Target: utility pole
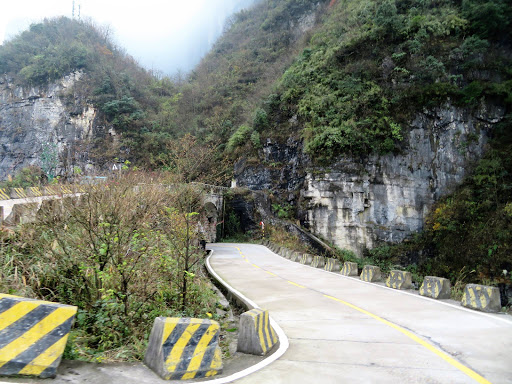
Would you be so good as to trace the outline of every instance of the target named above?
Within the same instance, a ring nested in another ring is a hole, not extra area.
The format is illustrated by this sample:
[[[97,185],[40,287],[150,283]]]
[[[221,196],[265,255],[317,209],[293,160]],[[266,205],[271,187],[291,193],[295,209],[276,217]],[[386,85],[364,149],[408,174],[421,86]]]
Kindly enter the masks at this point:
[[[72,17],[74,20],[75,10],[75,0],[73,0],[72,3]]]

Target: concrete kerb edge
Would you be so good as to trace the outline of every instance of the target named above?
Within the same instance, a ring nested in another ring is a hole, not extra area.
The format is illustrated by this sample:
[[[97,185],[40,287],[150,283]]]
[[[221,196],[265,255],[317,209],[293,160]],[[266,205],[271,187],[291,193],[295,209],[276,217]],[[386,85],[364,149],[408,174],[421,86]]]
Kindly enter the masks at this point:
[[[220,384],[232,382],[256,372],[267,366],[279,358],[285,353],[289,346],[289,341],[283,330],[281,328],[270,315],[269,317],[270,323],[274,329],[278,337],[279,343],[278,349],[272,354],[263,360],[256,364],[243,370],[229,376],[207,381],[207,383]],[[231,294],[235,296],[246,305],[249,309],[260,308],[257,304],[232,287],[226,282],[214,271],[209,262],[210,258],[214,252],[212,249],[205,262],[206,267],[211,276],[226,288]]]
[[[477,315],[486,317],[507,323],[508,325],[512,325],[512,319],[507,319],[499,316],[504,316],[499,313],[494,314],[490,314],[475,310],[470,309],[460,306],[434,299],[424,296],[414,294],[401,290],[394,289],[389,287],[374,283],[360,280],[359,276],[346,276],[339,273],[323,270],[325,269],[311,267],[310,265],[302,264],[294,262],[288,259],[284,259],[292,263],[301,265],[308,268],[318,271],[334,275],[343,278],[352,280],[363,284],[370,285],[395,292],[395,293],[407,295],[442,305],[448,306],[459,310],[468,312]]]

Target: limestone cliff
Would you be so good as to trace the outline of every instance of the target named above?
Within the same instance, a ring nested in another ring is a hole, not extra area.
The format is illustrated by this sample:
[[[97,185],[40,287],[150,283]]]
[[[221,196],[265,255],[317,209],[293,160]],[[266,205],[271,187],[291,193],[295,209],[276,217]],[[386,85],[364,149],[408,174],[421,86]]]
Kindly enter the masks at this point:
[[[299,214],[305,226],[313,232],[340,247],[350,249],[359,254],[366,248],[371,248],[380,242],[400,242],[413,233],[422,229],[426,214],[438,198],[452,191],[455,186],[461,182],[473,163],[482,156],[492,127],[503,117],[504,110],[495,107],[483,106],[473,112],[450,105],[433,110],[426,110],[416,115],[411,123],[400,154],[374,155],[364,159],[345,157],[332,164],[329,169],[314,167],[309,159],[303,155],[300,143],[290,140],[286,144],[266,143],[261,155],[263,159],[262,164],[255,166],[246,165],[242,160],[235,168],[237,186],[278,191],[284,199],[296,204],[299,190]]]
[[[0,179],[4,179],[9,174],[13,175],[22,168],[31,165],[41,166],[41,155],[44,150],[57,152],[59,159],[56,174],[69,174],[73,166],[80,166],[83,170],[87,165],[87,148],[82,145],[93,137],[97,112],[93,106],[78,97],[64,93],[72,90],[73,85],[82,77],[82,73],[77,72],[44,87],[19,87],[7,76],[0,77]]]

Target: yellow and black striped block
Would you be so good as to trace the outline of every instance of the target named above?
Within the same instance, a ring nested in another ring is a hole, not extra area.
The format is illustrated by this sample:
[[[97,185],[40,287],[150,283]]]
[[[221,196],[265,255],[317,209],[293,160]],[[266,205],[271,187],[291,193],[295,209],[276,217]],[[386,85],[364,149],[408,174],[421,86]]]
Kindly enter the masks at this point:
[[[47,195],[59,195],[60,193],[60,191],[58,187],[56,186],[45,186],[44,189],[44,194]]]
[[[44,378],[56,376],[56,370],[59,365],[77,309],[76,307],[49,302],[29,299],[4,294],[0,294],[0,376],[22,375],[37,376]]]
[[[73,192],[73,191],[70,186],[62,185],[61,184],[60,189],[61,193],[64,194],[72,194]]]
[[[412,288],[412,276],[410,272],[404,271],[395,270],[391,270],[389,275],[386,281],[386,286],[396,289],[407,289]]]
[[[43,193],[39,187],[31,187],[27,188],[27,194],[32,197],[39,197],[43,195]]]
[[[277,336],[269,321],[269,311],[257,308],[246,312],[240,316],[239,336],[238,338],[237,351],[250,354],[259,355],[264,355],[268,353],[277,342],[278,340]]]
[[[301,255],[300,253],[293,251],[295,252],[292,252],[289,259],[292,261],[296,262],[300,261]]]
[[[300,262],[300,263],[306,265],[311,265],[313,259],[313,255],[305,253],[301,255]]]
[[[312,261],[311,266],[315,268],[323,268],[325,264],[325,258],[322,256],[314,256]]]
[[[449,280],[445,278],[436,277],[432,276],[426,276],[419,290],[420,295],[437,299],[449,299],[451,296],[451,284]]]
[[[466,307],[485,312],[500,312],[501,308],[501,301],[499,289],[495,287],[473,284],[467,284],[465,287],[461,304]]]
[[[326,258],[326,261],[324,266],[324,270],[332,272],[340,272],[341,268],[339,260],[330,258]]]
[[[11,196],[15,199],[27,198],[28,197],[24,189],[22,188],[12,188],[11,191]]]
[[[216,321],[204,319],[184,318],[171,318],[159,317],[155,319],[144,361],[144,363],[164,379],[182,380],[215,376],[222,371],[222,360],[221,351],[218,344],[220,327]]]
[[[361,281],[372,282],[377,282],[382,280],[381,270],[378,266],[365,265],[362,272],[360,276]]]
[[[11,199],[11,198],[8,191],[4,188],[0,188],[0,200],[7,200]]]
[[[342,275],[351,276],[357,276],[358,274],[358,267],[357,263],[349,262],[344,262],[343,269],[342,267],[341,273]]]

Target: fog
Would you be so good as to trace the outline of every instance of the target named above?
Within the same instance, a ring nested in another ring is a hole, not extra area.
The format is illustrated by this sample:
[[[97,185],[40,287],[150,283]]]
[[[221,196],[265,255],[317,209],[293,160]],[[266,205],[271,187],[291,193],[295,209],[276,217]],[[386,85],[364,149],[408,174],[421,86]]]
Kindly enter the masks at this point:
[[[11,38],[28,27],[31,23],[39,21],[47,17],[64,16],[72,17],[74,8],[74,18],[90,18],[100,25],[109,25],[113,33],[114,41],[131,55],[143,66],[166,75],[173,75],[178,71],[189,72],[202,58],[220,35],[228,17],[241,10],[250,6],[258,0],[189,0],[184,2],[180,0],[148,0],[142,1],[94,0],[19,0],[2,5],[0,16],[0,41]]]

